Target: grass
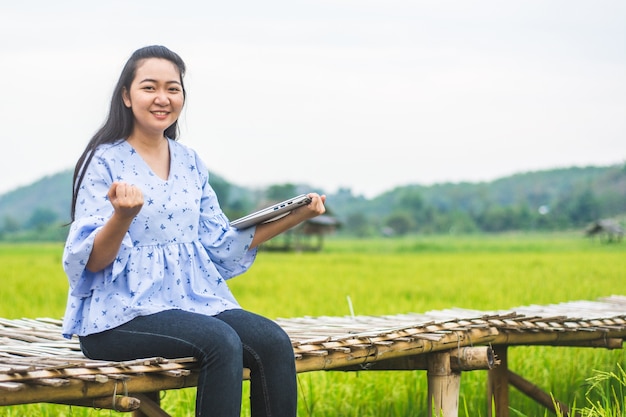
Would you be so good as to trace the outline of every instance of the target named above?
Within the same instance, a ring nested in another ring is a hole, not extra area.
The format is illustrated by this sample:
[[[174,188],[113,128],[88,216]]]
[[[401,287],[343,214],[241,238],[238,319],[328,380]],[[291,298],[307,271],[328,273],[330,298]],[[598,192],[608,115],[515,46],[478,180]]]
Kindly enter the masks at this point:
[[[623,417],[626,413],[626,373],[620,365],[616,371],[598,371],[591,377],[587,381],[589,385],[587,398],[597,398],[594,400],[588,400],[588,407],[585,409],[587,417]],[[593,393],[595,396],[588,395]]]
[[[611,245],[585,239],[577,234],[510,234],[494,236],[441,236],[370,240],[328,239],[321,253],[283,253],[261,252],[249,273],[228,283],[244,307],[272,318],[350,314],[348,296],[356,314],[370,315],[418,312],[455,307],[484,310],[505,309],[527,304],[546,304],[626,293],[625,243]],[[426,372],[314,372],[299,375],[299,415],[319,417],[356,416],[426,416]],[[599,391],[590,378],[605,374],[618,376],[626,361],[623,351],[581,348],[515,347],[509,351],[509,367],[567,404],[589,409],[594,404],[611,411],[620,391],[614,396]],[[0,275],[3,301],[0,305],[0,317],[61,317],[64,311],[67,283],[61,267],[62,245],[23,245],[0,245]],[[476,371],[462,374],[460,416],[486,417],[486,372]],[[110,416],[111,412],[47,405],[0,407],[0,416]],[[169,391],[163,401],[166,410],[175,417],[192,416],[193,390]],[[550,414],[512,388],[509,395],[513,416],[541,416]],[[242,415],[249,415],[248,403],[244,401]],[[620,414],[588,414],[612,417]]]

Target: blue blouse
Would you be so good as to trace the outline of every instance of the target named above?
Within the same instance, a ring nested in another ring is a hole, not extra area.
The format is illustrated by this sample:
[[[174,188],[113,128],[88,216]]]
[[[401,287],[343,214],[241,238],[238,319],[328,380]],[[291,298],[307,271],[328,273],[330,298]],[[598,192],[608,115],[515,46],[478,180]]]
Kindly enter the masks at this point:
[[[63,255],[63,266],[70,284],[66,311],[63,321],[63,335],[69,339],[74,333],[81,336],[103,331],[125,323],[138,316],[151,314],[170,309],[178,309],[210,315],[214,315],[226,310],[240,308],[225,281],[246,271],[253,263],[257,251],[248,249],[256,228],[241,230],[230,227],[229,221],[220,208],[215,192],[208,182],[208,170],[194,151],[175,141],[169,139],[170,159],[170,173],[167,181],[154,174],[138,153],[124,139],[115,143],[98,146],[87,169],[77,196],[75,219],[70,228]],[[103,270],[95,273],[88,271],[85,267],[90,255],[96,235],[114,211],[106,195],[113,181],[122,181],[138,186],[144,195],[144,205],[133,221],[124,238],[115,261]]]

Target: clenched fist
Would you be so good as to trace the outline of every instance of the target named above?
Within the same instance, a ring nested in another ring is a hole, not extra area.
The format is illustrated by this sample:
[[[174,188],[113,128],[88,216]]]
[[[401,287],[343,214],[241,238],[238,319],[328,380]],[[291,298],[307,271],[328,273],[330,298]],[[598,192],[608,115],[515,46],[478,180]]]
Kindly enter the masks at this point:
[[[143,194],[139,188],[133,185],[123,182],[114,182],[109,189],[107,196],[117,215],[123,218],[134,218],[140,211],[144,203]]]

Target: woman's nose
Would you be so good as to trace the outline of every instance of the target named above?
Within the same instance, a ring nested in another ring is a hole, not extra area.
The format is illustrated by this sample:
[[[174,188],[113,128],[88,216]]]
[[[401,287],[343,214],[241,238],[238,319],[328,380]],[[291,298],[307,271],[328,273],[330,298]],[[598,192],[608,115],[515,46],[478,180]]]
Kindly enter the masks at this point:
[[[169,98],[166,91],[160,90],[157,93],[155,100],[155,103],[162,105],[165,105],[169,104]]]

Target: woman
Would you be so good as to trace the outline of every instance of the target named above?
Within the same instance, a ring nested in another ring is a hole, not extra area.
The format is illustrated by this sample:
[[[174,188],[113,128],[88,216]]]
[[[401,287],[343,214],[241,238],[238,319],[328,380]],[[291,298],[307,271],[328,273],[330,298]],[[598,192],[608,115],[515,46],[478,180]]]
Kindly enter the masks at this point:
[[[149,46],[135,51],[124,67],[113,94],[108,118],[86,147],[75,168],[72,208],[72,223],[64,251],[63,264],[71,286],[62,330],[65,336],[78,335],[83,352],[88,358],[119,361],[150,357],[196,357],[200,365],[196,404],[196,416],[240,416],[242,372],[244,367],[251,369],[251,407],[253,416],[295,416],[297,395],[293,351],[289,338],[273,321],[243,310],[230,292],[225,281],[246,271],[254,261],[258,245],[300,223],[324,212],[325,197],[310,192],[311,203],[276,221],[241,230],[231,227],[208,181],[208,170],[195,152],[177,142],[177,121],[185,101],[184,77],[185,65],[178,55],[163,46]]]

